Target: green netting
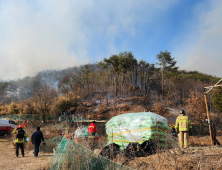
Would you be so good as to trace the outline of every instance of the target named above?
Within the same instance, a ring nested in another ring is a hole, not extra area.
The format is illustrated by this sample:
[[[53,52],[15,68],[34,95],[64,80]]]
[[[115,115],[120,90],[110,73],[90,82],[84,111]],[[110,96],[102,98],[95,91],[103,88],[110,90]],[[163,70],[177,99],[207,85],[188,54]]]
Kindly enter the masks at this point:
[[[49,153],[53,152],[53,148],[56,148],[60,143],[62,139],[62,136],[58,136],[52,139],[45,139],[45,141],[46,145],[41,144],[40,147],[40,151],[49,152]]]
[[[87,119],[82,117],[76,116],[72,116],[72,120],[75,121],[87,120],[91,120],[92,119]]]
[[[87,119],[82,117],[71,115],[71,116],[69,115],[65,116],[61,116],[49,114],[48,114],[46,115],[45,116],[45,120],[48,121],[81,121],[79,122],[83,121],[87,121],[91,122],[92,121],[91,119]],[[40,114],[18,114],[16,115],[6,115],[5,118],[9,118],[13,120],[31,120],[42,121],[43,119],[42,120],[42,115]]]
[[[106,132],[108,136],[109,144],[113,142],[120,146],[120,149],[125,149],[128,145],[129,143],[133,142],[137,142],[141,144],[145,141],[151,139],[158,143],[161,147],[162,146],[168,138],[168,135],[166,135],[171,133],[171,128],[168,127],[166,118],[151,112],[142,112],[140,113],[129,113],[116,116],[109,120],[106,124]]]
[[[37,120],[42,121],[43,119],[42,120],[42,115],[38,114],[19,114],[17,115],[6,115],[5,118],[9,118],[13,120]],[[45,119],[48,121],[52,120],[57,121],[59,120],[59,116],[55,115],[47,114],[49,115],[45,115]]]
[[[103,157],[97,154],[78,143],[73,143],[75,142],[63,138],[61,142],[57,147],[55,153],[52,158],[50,163],[49,170],[65,170],[69,169],[70,170],[74,169],[83,170],[101,170],[99,169],[106,170],[128,170],[133,169],[117,163]]]

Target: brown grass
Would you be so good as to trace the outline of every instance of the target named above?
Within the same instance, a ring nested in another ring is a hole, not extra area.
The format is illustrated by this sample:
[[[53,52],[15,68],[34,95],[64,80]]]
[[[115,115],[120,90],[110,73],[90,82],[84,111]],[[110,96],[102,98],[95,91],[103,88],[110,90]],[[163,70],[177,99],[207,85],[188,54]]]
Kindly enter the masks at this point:
[[[190,136],[189,138],[189,142],[191,146],[211,146],[211,143],[210,136],[204,136],[200,137],[194,136]],[[222,144],[222,136],[218,136],[216,137],[218,141]]]
[[[192,149],[192,148],[184,150],[175,147],[171,149],[159,150],[157,154],[145,157],[136,157],[133,161],[127,158],[120,155],[118,155],[114,161],[136,169],[165,169],[169,170],[173,169],[175,170],[184,169],[221,169],[222,155],[222,149],[218,148],[201,148],[197,147]],[[192,147],[199,146],[210,146],[210,141],[208,136],[202,137],[190,136],[190,143]],[[98,148],[94,151],[98,154],[101,150],[101,149],[107,141],[107,136],[101,135],[98,137],[100,138]],[[52,130],[56,127],[49,125],[42,128],[43,133],[52,132],[56,134],[57,132],[56,130]],[[143,108],[143,106],[138,106],[133,109],[139,110]],[[27,129],[27,133],[30,133],[34,131],[33,127],[32,129]],[[84,141],[81,143],[88,148],[88,143]],[[222,136],[218,136],[217,138],[222,144]],[[46,169],[49,165],[49,163],[44,163]],[[30,143],[30,151],[34,148]],[[122,108],[127,107],[124,104]],[[29,150],[27,147],[27,151]]]
[[[177,149],[173,149],[165,150],[164,152],[160,152],[154,155],[153,155],[146,157],[137,157],[133,160],[131,160],[124,158],[120,156],[115,159],[115,161],[135,169],[150,169],[157,170],[161,169],[174,170],[184,170],[205,169],[221,169],[222,153],[222,149],[218,148],[209,148],[207,149],[198,149],[194,150],[190,149],[183,150]]]
[[[153,112],[162,116],[165,116],[169,114],[167,109],[163,104],[159,102],[160,103],[155,104],[157,105],[152,109],[152,113]]]

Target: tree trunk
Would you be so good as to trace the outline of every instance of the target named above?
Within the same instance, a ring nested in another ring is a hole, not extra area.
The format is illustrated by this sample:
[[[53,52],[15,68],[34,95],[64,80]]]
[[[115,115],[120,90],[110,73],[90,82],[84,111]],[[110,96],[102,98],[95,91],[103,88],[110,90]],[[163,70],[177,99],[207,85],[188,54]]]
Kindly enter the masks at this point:
[[[117,77],[115,75],[114,79],[115,87],[115,96],[117,96],[117,79],[116,81]]]
[[[42,117],[44,124],[45,122],[45,113],[43,113]]]
[[[163,62],[162,75],[162,96],[163,94],[163,88],[164,76],[164,64]]]
[[[137,68],[135,71],[135,85],[137,85],[137,76],[138,72],[137,74]]]
[[[167,102],[169,99],[170,92],[171,84],[171,80],[169,83],[169,88],[167,98]]]

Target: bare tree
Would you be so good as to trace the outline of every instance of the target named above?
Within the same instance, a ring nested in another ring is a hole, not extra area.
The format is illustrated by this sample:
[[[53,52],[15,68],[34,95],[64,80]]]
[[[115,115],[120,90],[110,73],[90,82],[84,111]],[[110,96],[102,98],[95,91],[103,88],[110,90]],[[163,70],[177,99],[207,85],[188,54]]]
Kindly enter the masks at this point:
[[[39,88],[35,89],[34,98],[35,105],[38,111],[40,111],[42,115],[43,121],[44,123],[45,121],[45,115],[49,113],[52,105],[54,101],[57,97],[57,91],[52,87],[46,84],[41,84]]]

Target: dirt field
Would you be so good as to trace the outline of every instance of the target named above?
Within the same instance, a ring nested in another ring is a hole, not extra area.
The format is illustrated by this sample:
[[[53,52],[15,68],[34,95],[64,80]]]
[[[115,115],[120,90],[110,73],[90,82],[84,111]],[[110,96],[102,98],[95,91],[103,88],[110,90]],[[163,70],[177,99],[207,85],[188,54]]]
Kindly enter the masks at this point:
[[[15,154],[15,150],[13,147],[9,138],[1,137],[0,140],[0,169],[9,170],[33,170],[44,170],[46,166],[49,162],[53,154],[51,153],[44,153],[40,152],[38,157],[36,159],[33,155],[32,151],[28,150],[30,151],[25,150],[25,157],[22,157],[21,152],[20,150],[18,159]]]

